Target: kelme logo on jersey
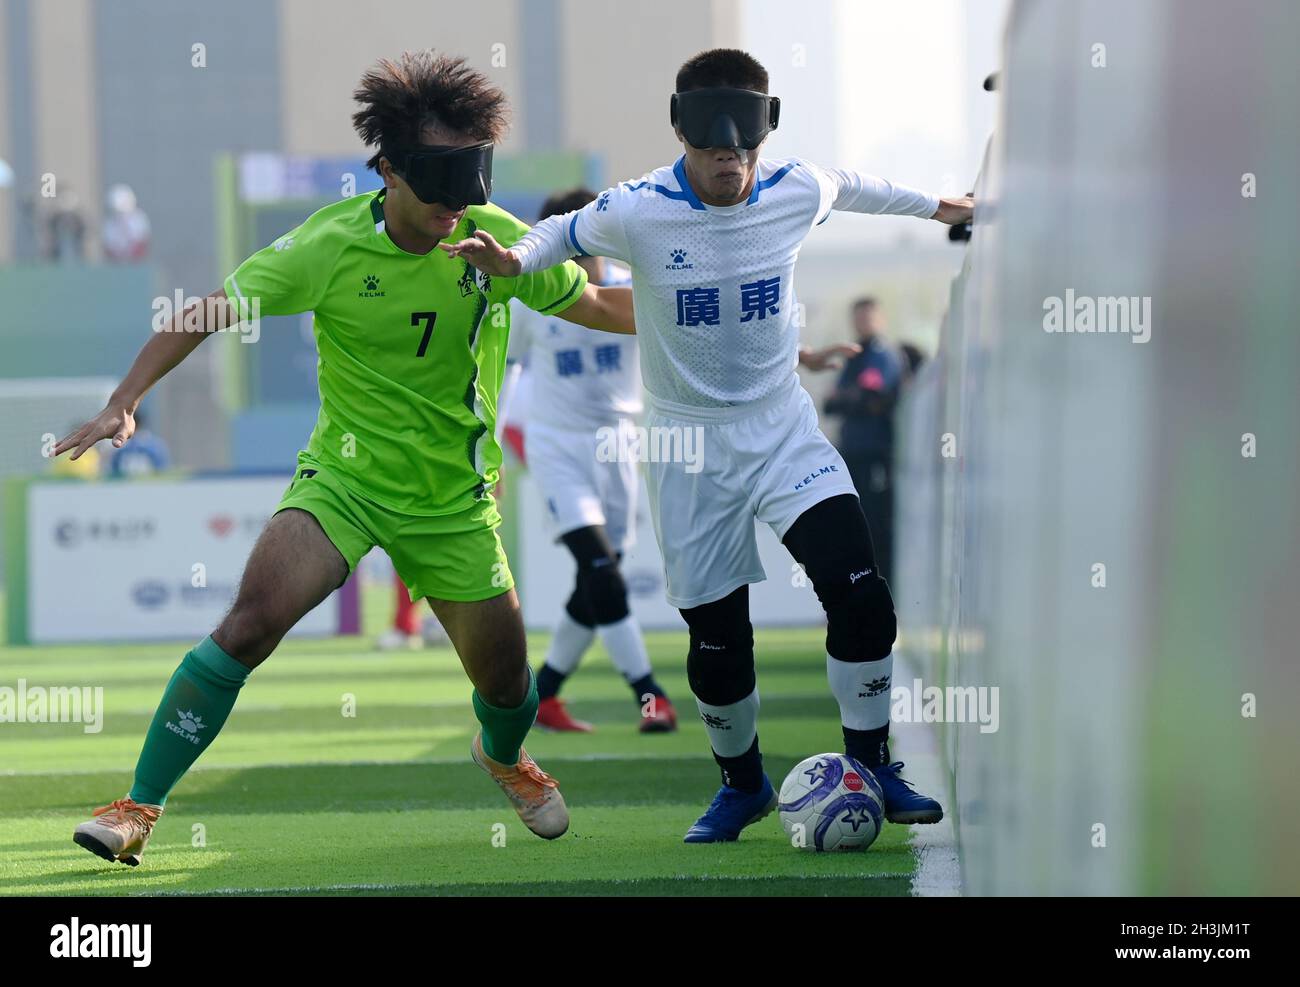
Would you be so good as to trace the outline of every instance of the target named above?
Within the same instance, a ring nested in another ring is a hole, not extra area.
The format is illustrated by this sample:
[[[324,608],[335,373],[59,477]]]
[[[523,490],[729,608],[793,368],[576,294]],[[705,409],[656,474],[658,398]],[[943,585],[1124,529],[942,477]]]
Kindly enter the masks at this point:
[[[379,280],[378,276],[371,274],[363,276],[363,290],[358,293],[358,297],[368,298],[371,297],[383,297],[386,292],[379,290]]]
[[[683,249],[677,248],[670,251],[671,263],[665,265],[665,269],[675,271],[693,269],[695,265],[686,262],[687,251]]]
[[[823,475],[839,472],[836,464],[830,464],[818,468],[802,479],[793,485],[793,489],[797,491],[803,489],[811,484]]]

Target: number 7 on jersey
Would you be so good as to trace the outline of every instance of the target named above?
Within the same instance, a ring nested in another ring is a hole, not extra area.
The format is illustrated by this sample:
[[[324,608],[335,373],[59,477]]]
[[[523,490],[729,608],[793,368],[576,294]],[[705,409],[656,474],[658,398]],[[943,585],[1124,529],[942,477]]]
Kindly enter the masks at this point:
[[[425,328],[417,352],[417,357],[424,357],[433,331],[437,316],[437,312],[412,312],[410,325],[415,326],[419,325],[421,321],[425,321]]]

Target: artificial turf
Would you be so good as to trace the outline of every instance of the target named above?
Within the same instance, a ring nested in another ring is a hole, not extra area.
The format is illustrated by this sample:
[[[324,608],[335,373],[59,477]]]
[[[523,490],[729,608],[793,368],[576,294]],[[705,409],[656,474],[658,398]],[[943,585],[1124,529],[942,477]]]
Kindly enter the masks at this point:
[[[72,830],[95,807],[125,794],[143,735],[165,683],[188,644],[0,648],[0,685],[103,686],[103,731],[88,735],[81,724],[0,723],[0,895],[264,894],[379,895],[906,895],[914,868],[907,827],[888,826],[867,852],[823,854],[791,848],[775,814],[748,829],[735,845],[684,845],[681,835],[712,797],[719,780],[685,683],[685,634],[656,632],[647,637],[657,675],[682,713],[679,733],[641,736],[633,696],[597,648],[564,689],[576,715],[597,725],[593,735],[531,733],[527,749],[560,782],[573,817],[568,835],[548,843],[528,834],[498,791],[467,758],[475,727],[466,678],[448,648],[376,653],[366,637],[287,642],[250,679],[218,739],[177,786],[138,869],[103,861],[72,844]],[[762,707],[760,729],[768,773],[777,785],[795,762],[815,752],[840,749],[838,712],[826,686],[821,631],[768,629],[756,635]],[[535,663],[544,652],[544,636],[529,637]]]

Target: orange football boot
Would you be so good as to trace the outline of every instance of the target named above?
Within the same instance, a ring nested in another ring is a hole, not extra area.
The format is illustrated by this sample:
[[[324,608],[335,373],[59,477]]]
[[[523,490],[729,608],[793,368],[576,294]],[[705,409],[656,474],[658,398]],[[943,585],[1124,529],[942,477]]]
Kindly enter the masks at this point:
[[[79,825],[74,832],[74,843],[107,860],[114,860],[132,866],[138,866],[151,833],[163,810],[161,806],[136,803],[127,796],[92,811],[93,818]]]
[[[471,748],[472,759],[493,779],[506,795],[526,827],[542,838],[554,839],[566,833],[569,823],[569,814],[557,782],[543,771],[521,747],[517,764],[509,766],[496,761],[484,753],[481,732],[474,737]]]

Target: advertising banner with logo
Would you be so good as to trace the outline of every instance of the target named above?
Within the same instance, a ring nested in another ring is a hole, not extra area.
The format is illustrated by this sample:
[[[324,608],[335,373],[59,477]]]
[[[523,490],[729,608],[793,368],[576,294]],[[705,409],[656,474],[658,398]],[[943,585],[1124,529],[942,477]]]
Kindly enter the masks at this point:
[[[257,537],[283,492],[288,477],[278,475],[89,483],[33,481],[25,486],[25,581],[10,579],[10,593],[25,588],[25,600],[10,601],[10,639],[34,643],[201,638],[214,628],[231,604],[245,563]],[[340,632],[346,623],[340,590],[301,620],[292,634],[325,635]]]
[[[518,499],[514,505],[518,528],[511,568],[516,578],[525,621],[529,630],[551,630],[573,588],[575,565],[569,552],[551,537],[542,499],[533,478],[522,470],[510,473],[509,497]],[[821,624],[825,617],[810,582],[766,524],[756,524],[760,557],[768,579],[750,586],[751,619],[754,626],[802,626]],[[621,566],[628,587],[632,611],[646,629],[685,630],[681,615],[665,600],[664,571],[648,509],[644,479],[640,486],[636,524],[636,542]]]

